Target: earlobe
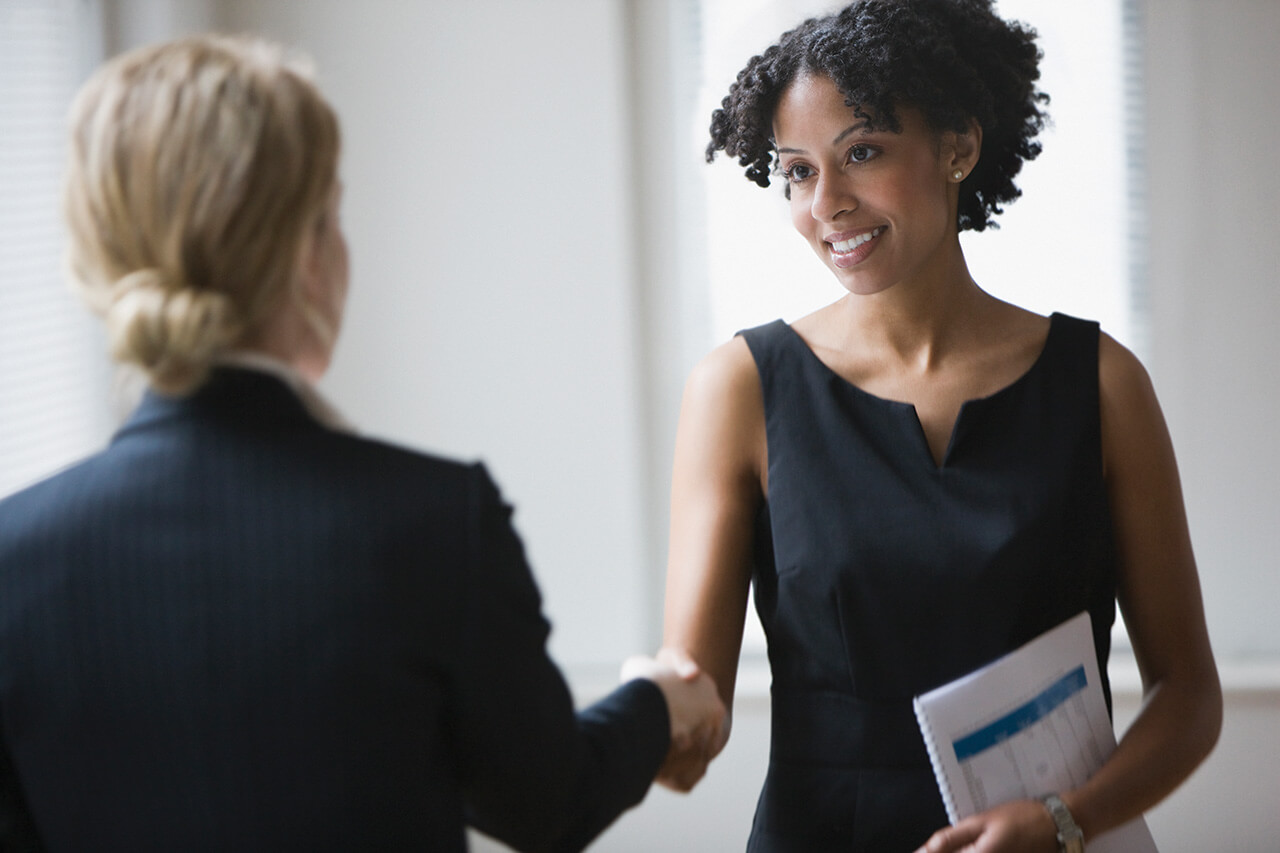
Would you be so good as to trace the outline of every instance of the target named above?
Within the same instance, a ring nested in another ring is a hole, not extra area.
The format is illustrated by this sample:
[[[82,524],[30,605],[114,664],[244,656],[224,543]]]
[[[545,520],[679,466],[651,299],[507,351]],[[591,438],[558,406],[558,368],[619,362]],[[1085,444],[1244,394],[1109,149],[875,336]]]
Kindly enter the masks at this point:
[[[982,128],[976,119],[969,119],[969,129],[963,133],[948,132],[946,139],[949,156],[947,167],[953,180],[961,181],[971,173],[979,161],[982,141]]]

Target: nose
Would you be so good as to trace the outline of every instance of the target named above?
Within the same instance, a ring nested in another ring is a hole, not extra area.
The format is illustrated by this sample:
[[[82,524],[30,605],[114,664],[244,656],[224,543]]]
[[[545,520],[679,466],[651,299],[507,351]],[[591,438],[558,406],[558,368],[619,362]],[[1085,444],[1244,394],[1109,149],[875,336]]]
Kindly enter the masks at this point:
[[[832,222],[843,214],[853,211],[857,208],[858,202],[853,182],[844,173],[827,171],[818,176],[811,201],[811,213],[817,221]]]

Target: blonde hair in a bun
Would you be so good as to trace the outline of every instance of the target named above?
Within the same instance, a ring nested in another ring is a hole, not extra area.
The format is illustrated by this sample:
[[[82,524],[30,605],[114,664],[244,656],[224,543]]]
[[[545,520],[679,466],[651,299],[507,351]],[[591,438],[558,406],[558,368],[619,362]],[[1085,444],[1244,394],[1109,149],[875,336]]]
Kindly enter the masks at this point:
[[[138,49],[109,61],[84,85],[71,110],[71,143],[64,203],[70,234],[68,261],[71,278],[89,305],[104,317],[113,358],[142,369],[153,386],[167,393],[185,394],[202,383],[220,352],[251,340],[288,299],[304,304],[296,291],[299,257],[324,211],[336,179],[339,142],[337,117],[310,80],[309,72],[275,45],[248,37],[198,36]]]
[[[115,284],[116,295],[105,310],[111,353],[116,360],[137,365],[163,390],[180,391],[198,384],[219,352],[237,339],[240,330],[229,296],[215,291],[168,285],[156,269],[134,271]]]

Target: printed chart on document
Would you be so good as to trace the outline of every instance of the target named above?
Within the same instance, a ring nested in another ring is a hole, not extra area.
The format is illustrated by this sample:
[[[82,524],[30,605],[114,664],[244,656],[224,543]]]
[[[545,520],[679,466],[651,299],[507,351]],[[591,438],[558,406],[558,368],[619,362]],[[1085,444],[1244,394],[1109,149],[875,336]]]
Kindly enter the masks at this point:
[[[948,815],[953,822],[1005,802],[1076,789],[1100,769],[1117,745],[1106,705],[1088,615],[1085,611],[991,664],[914,699],[915,709]],[[1156,848],[1143,819],[1139,818],[1089,841],[1089,853],[1155,853]]]
[[[1084,689],[1087,684],[1085,669],[1081,666],[1045,687],[1029,701],[1007,709],[986,724],[952,742],[975,811],[982,811],[993,805],[1047,791],[1069,790],[1082,784],[1102,765],[1109,749],[1095,738],[1084,700]]]

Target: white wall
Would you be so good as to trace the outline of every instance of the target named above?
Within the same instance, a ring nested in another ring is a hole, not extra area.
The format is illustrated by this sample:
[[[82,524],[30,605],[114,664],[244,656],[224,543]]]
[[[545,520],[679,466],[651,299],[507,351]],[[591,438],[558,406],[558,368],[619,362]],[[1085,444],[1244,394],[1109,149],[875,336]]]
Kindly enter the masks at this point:
[[[109,53],[162,40],[178,34],[218,29],[218,19],[214,0],[101,0],[103,8],[105,39]]]
[[[1208,4],[1197,0],[1151,0],[1146,4],[1149,36],[1147,117],[1150,250],[1148,292],[1153,315],[1150,369],[1164,405],[1180,461],[1190,522],[1201,569],[1211,632],[1218,650],[1235,658],[1280,657],[1280,625],[1274,617],[1280,597],[1280,456],[1272,429],[1280,422],[1280,352],[1275,327],[1280,311],[1280,169],[1275,166],[1275,140],[1280,137],[1280,58],[1275,47],[1280,28],[1280,4],[1272,0],[1233,0]]]
[[[255,29],[310,51],[345,125],[346,224],[355,262],[351,312],[328,389],[368,431],[419,447],[486,459],[514,504],[556,629],[552,649],[586,694],[621,657],[656,643],[663,555],[663,500],[675,406],[702,300],[670,282],[691,280],[685,262],[696,226],[669,204],[681,191],[668,119],[652,112],[684,84],[666,63],[663,45],[690,9],[684,0],[364,0],[210,0],[207,20],[192,0],[114,0],[124,21],[184,9],[167,26]],[[1280,175],[1272,157],[1280,98],[1280,4],[1270,0],[1150,0],[1147,4],[1151,367],[1178,449],[1213,637],[1230,687],[1223,743],[1191,783],[1148,816],[1163,852],[1279,850],[1280,677],[1260,661],[1280,656],[1278,542],[1280,463],[1269,430],[1280,418],[1272,324],[1280,312],[1278,219]],[[744,680],[731,744],[700,789],[687,799],[658,790],[598,842],[599,851],[741,850],[767,756],[767,678],[755,670]],[[1116,698],[1121,726],[1136,711],[1136,694],[1122,689]],[[157,27],[135,21],[120,32],[153,33]]]
[[[662,555],[645,540],[635,285],[626,66],[620,4],[560,0],[465,3],[323,0],[294,3],[232,0],[224,5],[229,27],[263,32],[306,50],[316,60],[320,81],[343,119],[345,219],[353,257],[353,284],[348,320],[326,388],[367,431],[420,448],[486,461],[511,502],[554,620],[553,652],[569,664],[615,666],[620,659],[654,643],[649,613],[652,563]]]

